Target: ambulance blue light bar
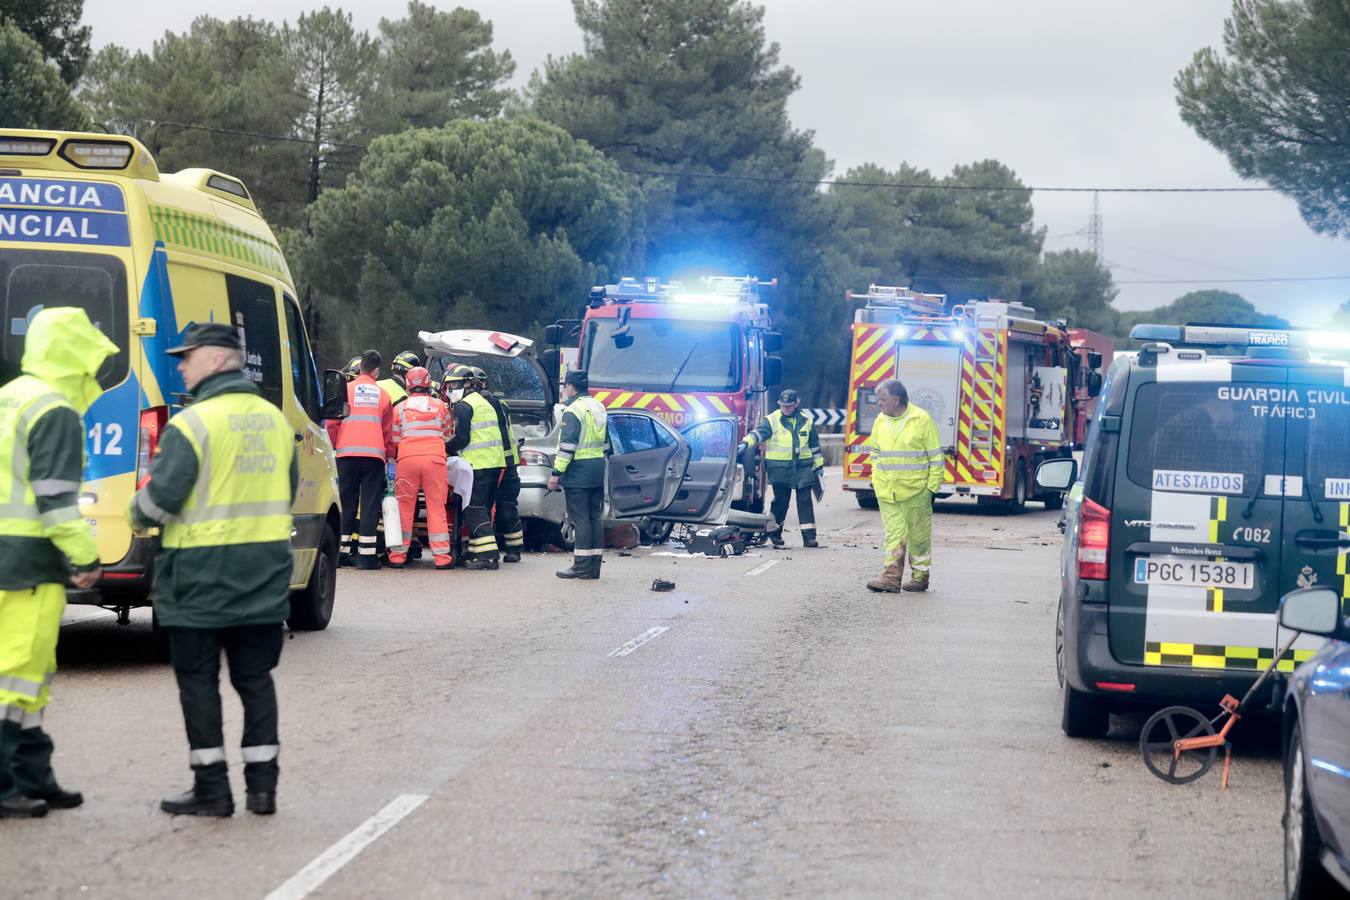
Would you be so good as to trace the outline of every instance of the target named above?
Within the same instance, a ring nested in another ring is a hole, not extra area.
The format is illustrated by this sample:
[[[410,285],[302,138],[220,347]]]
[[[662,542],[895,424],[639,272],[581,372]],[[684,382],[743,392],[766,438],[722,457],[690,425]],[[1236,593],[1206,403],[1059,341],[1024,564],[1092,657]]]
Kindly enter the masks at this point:
[[[1272,348],[1350,349],[1350,333],[1338,331],[1313,331],[1258,328],[1242,326],[1140,324],[1133,328],[1130,335],[1132,340],[1147,342],[1163,342],[1175,345],[1198,346],[1233,346],[1253,348],[1263,347]]]

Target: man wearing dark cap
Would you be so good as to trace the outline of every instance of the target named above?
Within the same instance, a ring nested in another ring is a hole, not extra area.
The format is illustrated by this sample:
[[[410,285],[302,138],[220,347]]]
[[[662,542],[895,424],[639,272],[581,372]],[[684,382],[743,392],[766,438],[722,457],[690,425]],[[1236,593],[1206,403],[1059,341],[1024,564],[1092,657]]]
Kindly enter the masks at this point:
[[[574,558],[571,568],[554,573],[560,578],[599,579],[603,558],[604,534],[602,519],[604,497],[605,458],[610,454],[606,407],[589,394],[588,372],[572,371],[566,375],[563,396],[568,405],[563,414],[558,452],[548,486],[549,491],[564,489],[567,517],[575,526]]]
[[[263,397],[243,372],[244,352],[237,330],[222,324],[190,325],[183,344],[167,352],[180,358],[178,368],[194,400],[169,421],[150,466],[148,483],[131,499],[130,518],[135,529],[161,528],[161,552],[155,566],[154,605],[159,623],[166,628],[185,721],[195,785],[188,792],[163,799],[161,809],[167,813],[227,817],[235,811],[227,771],[218,681],[222,649],[228,661],[230,679],[244,706],[242,753],[249,811],[260,814],[274,813],[278,765],[278,711],[271,671],[278,663],[283,640],[282,623],[289,613],[291,508],[299,478],[292,430],[283,414]]]
[[[824,462],[818,433],[812,420],[799,410],[799,399],[796,390],[784,389],[778,399],[778,410],[769,414],[755,430],[746,435],[742,442],[743,451],[748,451],[763,441],[768,483],[774,488],[771,509],[774,522],[768,534],[775,548],[784,546],[782,532],[792,494],[796,491],[798,517],[804,546],[811,549],[818,546],[814,521],[813,492],[818,489]]]

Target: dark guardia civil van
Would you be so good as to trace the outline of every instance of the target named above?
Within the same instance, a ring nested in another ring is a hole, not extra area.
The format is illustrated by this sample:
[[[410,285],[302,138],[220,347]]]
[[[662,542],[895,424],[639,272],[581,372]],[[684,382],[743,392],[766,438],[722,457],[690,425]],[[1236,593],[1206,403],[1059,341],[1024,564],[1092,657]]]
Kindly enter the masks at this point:
[[[1144,342],[1137,354],[1118,356],[1108,371],[1079,472],[1073,460],[1046,462],[1036,475],[1043,486],[1068,488],[1056,643],[1064,732],[1071,737],[1103,737],[1110,712],[1178,701],[1207,710],[1228,693],[1241,697],[1283,643],[1276,617],[1281,596],[1299,587],[1330,587],[1350,597],[1346,560],[1350,537],[1350,368],[1319,357],[1349,348],[1334,345],[1344,335],[1237,327],[1140,325],[1130,336]],[[1287,673],[1315,653],[1322,639],[1304,635],[1277,666]]]

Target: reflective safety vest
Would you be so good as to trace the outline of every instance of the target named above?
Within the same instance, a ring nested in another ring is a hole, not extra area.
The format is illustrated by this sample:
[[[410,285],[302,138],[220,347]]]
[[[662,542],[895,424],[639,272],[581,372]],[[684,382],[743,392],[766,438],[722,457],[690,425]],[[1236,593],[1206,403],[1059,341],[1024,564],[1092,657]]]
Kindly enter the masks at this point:
[[[766,421],[771,425],[772,432],[765,445],[765,461],[789,462],[794,460],[793,449],[793,433],[783,421],[784,417],[781,410],[775,410],[766,417]],[[795,460],[812,460],[813,452],[809,444],[809,438],[813,425],[810,419],[803,415],[797,433],[797,446]]]
[[[11,537],[45,537],[45,529],[82,518],[78,506],[62,507],[41,515],[38,510],[35,491],[46,496],[78,492],[79,482],[30,483],[29,470],[28,439],[34,425],[45,415],[60,408],[75,410],[67,399],[38,378],[22,376],[0,389],[0,460],[0,535]],[[96,558],[91,538],[88,557]]]
[[[199,470],[193,490],[178,515],[167,520],[162,533],[162,545],[170,549],[290,541],[292,528],[290,470],[295,441],[289,422],[278,409],[258,395],[228,392],[196,403],[173,417],[167,427],[177,429],[194,449]]]
[[[925,488],[934,494],[940,488],[945,470],[945,460],[936,427],[928,413],[910,403],[908,413],[901,417],[878,415],[870,435],[862,444],[870,450],[871,483],[878,496],[891,501],[909,499]]]
[[[375,382],[386,394],[389,397],[391,404],[395,405],[399,404],[409,396],[405,388],[393,377]]]
[[[472,414],[468,444],[460,450],[459,455],[475,469],[504,468],[506,461],[506,456],[496,411],[480,393],[467,394],[463,399],[472,409]]]
[[[411,395],[396,407],[394,414],[393,439],[399,459],[421,456],[434,456],[444,460],[446,456],[445,444],[453,435],[453,417],[444,402],[432,396],[420,393]]]
[[[576,397],[567,410],[577,414],[581,424],[578,444],[572,459],[578,460],[600,458],[604,456],[607,434],[607,409],[600,401],[589,395]]]
[[[386,437],[384,429],[385,416],[390,407],[389,397],[369,375],[363,374],[348,384],[348,397],[349,415],[340,421],[335,448],[337,457],[371,457],[384,461],[386,457]]]

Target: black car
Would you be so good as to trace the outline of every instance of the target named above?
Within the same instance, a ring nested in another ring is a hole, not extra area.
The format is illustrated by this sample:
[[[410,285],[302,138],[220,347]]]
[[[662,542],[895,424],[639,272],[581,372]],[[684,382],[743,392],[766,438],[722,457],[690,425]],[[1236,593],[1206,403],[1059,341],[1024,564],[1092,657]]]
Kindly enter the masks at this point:
[[[1340,592],[1322,588],[1297,591],[1286,596],[1280,611],[1281,626],[1329,638],[1315,655],[1301,664],[1289,679],[1285,702],[1284,733],[1284,764],[1286,795],[1284,822],[1285,885],[1287,898],[1311,898],[1337,896],[1350,889],[1350,655],[1350,625],[1342,615]]]

